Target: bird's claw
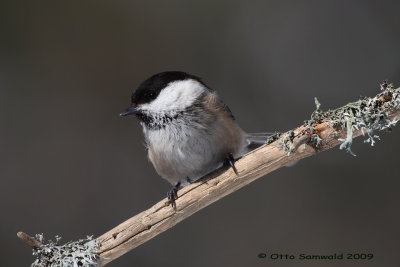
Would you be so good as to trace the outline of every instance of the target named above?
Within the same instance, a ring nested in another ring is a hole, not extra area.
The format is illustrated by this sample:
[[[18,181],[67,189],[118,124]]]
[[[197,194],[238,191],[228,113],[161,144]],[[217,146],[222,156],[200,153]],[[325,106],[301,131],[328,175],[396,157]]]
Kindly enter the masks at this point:
[[[167,192],[167,197],[169,201],[169,202],[174,209],[176,210],[176,203],[175,201],[178,197],[177,192],[180,187],[180,183],[177,183],[177,184],[173,186],[171,190]]]
[[[229,153],[226,158],[225,161],[225,165],[231,167],[237,176],[239,176],[238,172],[234,164],[235,162],[235,160],[232,154],[230,153]]]

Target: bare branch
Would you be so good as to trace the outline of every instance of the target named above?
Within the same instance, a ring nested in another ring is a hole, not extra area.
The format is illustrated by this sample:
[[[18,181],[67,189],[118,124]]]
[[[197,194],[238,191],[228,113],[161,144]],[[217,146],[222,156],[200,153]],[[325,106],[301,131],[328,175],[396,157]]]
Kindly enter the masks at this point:
[[[400,99],[398,89],[389,94],[381,93],[375,97],[349,104],[341,108],[332,111],[322,112],[318,105],[311,121],[293,130],[282,134],[276,141],[255,150],[246,155],[235,163],[239,175],[236,175],[232,169],[221,169],[207,176],[201,181],[185,187],[178,192],[179,197],[176,201],[177,208],[176,212],[169,204],[166,198],[162,200],[149,209],[138,214],[97,238],[100,245],[98,250],[101,265],[107,264],[132,249],[142,244],[198,211],[214,202],[265,175],[296,160],[304,158],[344,143],[348,135],[347,128],[342,125],[350,115],[345,111],[356,109],[366,109],[362,105],[369,102],[369,110],[361,112],[357,116],[366,116],[366,118],[358,118],[349,128],[356,129],[352,133],[352,139],[372,129],[384,129],[396,123],[400,118]],[[379,121],[378,115],[386,115],[381,125],[372,124]],[[369,125],[365,125],[366,119],[373,119]]]
[[[42,243],[34,237],[30,236],[27,234],[23,232],[18,232],[17,235],[22,241],[26,243],[33,248],[40,248],[42,245]]]
[[[167,199],[162,200],[150,208],[129,219],[97,238],[89,248],[95,247],[95,255],[89,254],[88,259],[97,259],[100,266],[104,265],[124,254],[177,224],[191,215],[214,202],[265,175],[294,161],[310,156],[338,145],[347,152],[352,153],[350,149],[353,138],[362,135],[367,137],[366,141],[373,145],[378,136],[372,134],[377,130],[391,129],[400,119],[400,91],[385,83],[380,86],[383,91],[373,98],[365,98],[334,110],[321,111],[319,101],[315,100],[317,108],[312,115],[311,119],[295,129],[282,134],[277,134],[267,139],[267,144],[247,154],[235,163],[238,175],[231,169],[220,169],[205,177],[200,181],[187,186],[178,191],[178,198],[176,202],[176,211],[171,207]],[[31,246],[41,246],[25,234],[17,234]]]

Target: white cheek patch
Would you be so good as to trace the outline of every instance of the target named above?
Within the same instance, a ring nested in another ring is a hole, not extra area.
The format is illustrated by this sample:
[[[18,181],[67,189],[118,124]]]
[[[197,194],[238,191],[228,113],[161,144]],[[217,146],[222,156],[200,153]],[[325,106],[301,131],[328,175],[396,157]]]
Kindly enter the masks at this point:
[[[169,83],[160,93],[157,98],[150,103],[142,104],[139,108],[140,110],[152,112],[157,113],[162,113],[168,111],[176,111],[183,110],[192,104],[206,89],[202,84],[197,81],[192,79],[177,81]]]

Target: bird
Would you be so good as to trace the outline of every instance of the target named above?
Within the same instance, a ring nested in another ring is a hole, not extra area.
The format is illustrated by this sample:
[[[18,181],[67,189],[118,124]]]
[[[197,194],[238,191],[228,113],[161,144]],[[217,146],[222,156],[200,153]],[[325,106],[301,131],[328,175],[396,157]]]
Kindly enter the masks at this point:
[[[210,87],[199,77],[182,71],[166,71],[155,74],[142,82],[132,94],[130,106],[120,113],[121,118],[132,115],[137,117],[142,127],[149,159],[160,176],[168,181],[172,186],[167,195],[170,204],[176,209],[175,201],[178,197],[177,192],[181,188],[200,179],[211,172],[225,165],[232,168],[234,172],[238,175],[234,162],[251,150],[265,143],[267,137],[272,133],[247,133],[240,128],[228,106],[223,102],[215,90]]]

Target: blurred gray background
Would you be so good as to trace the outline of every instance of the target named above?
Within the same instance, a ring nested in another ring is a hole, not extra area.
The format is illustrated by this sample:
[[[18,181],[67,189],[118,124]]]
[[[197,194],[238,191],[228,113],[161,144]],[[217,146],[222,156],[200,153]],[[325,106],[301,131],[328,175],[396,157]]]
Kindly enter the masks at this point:
[[[234,113],[240,125],[247,131],[285,131],[299,125],[308,118],[315,107],[313,97],[317,95],[324,109],[337,107],[357,98],[377,94],[380,82],[386,79],[400,86],[400,1],[394,1],[93,1],[0,1],[0,150],[1,266],[28,266],[33,260],[30,249],[16,238],[16,232],[22,230],[30,234],[43,233],[50,239],[59,233],[65,242],[90,235],[97,236],[160,200],[171,187],[158,176],[147,159],[140,126],[135,119],[122,119],[117,116],[129,103],[132,90],[151,74],[167,70],[182,70],[199,76],[218,92]],[[382,141],[371,147],[358,139],[353,146],[354,157],[336,148],[304,160],[292,168],[280,169],[219,201],[115,261],[108,266],[231,266],[399,266],[400,228],[399,164],[398,159],[400,145],[399,128],[390,133],[380,133]],[[374,259],[369,261],[299,261],[258,259],[259,252],[291,254],[360,253],[374,253]]]

